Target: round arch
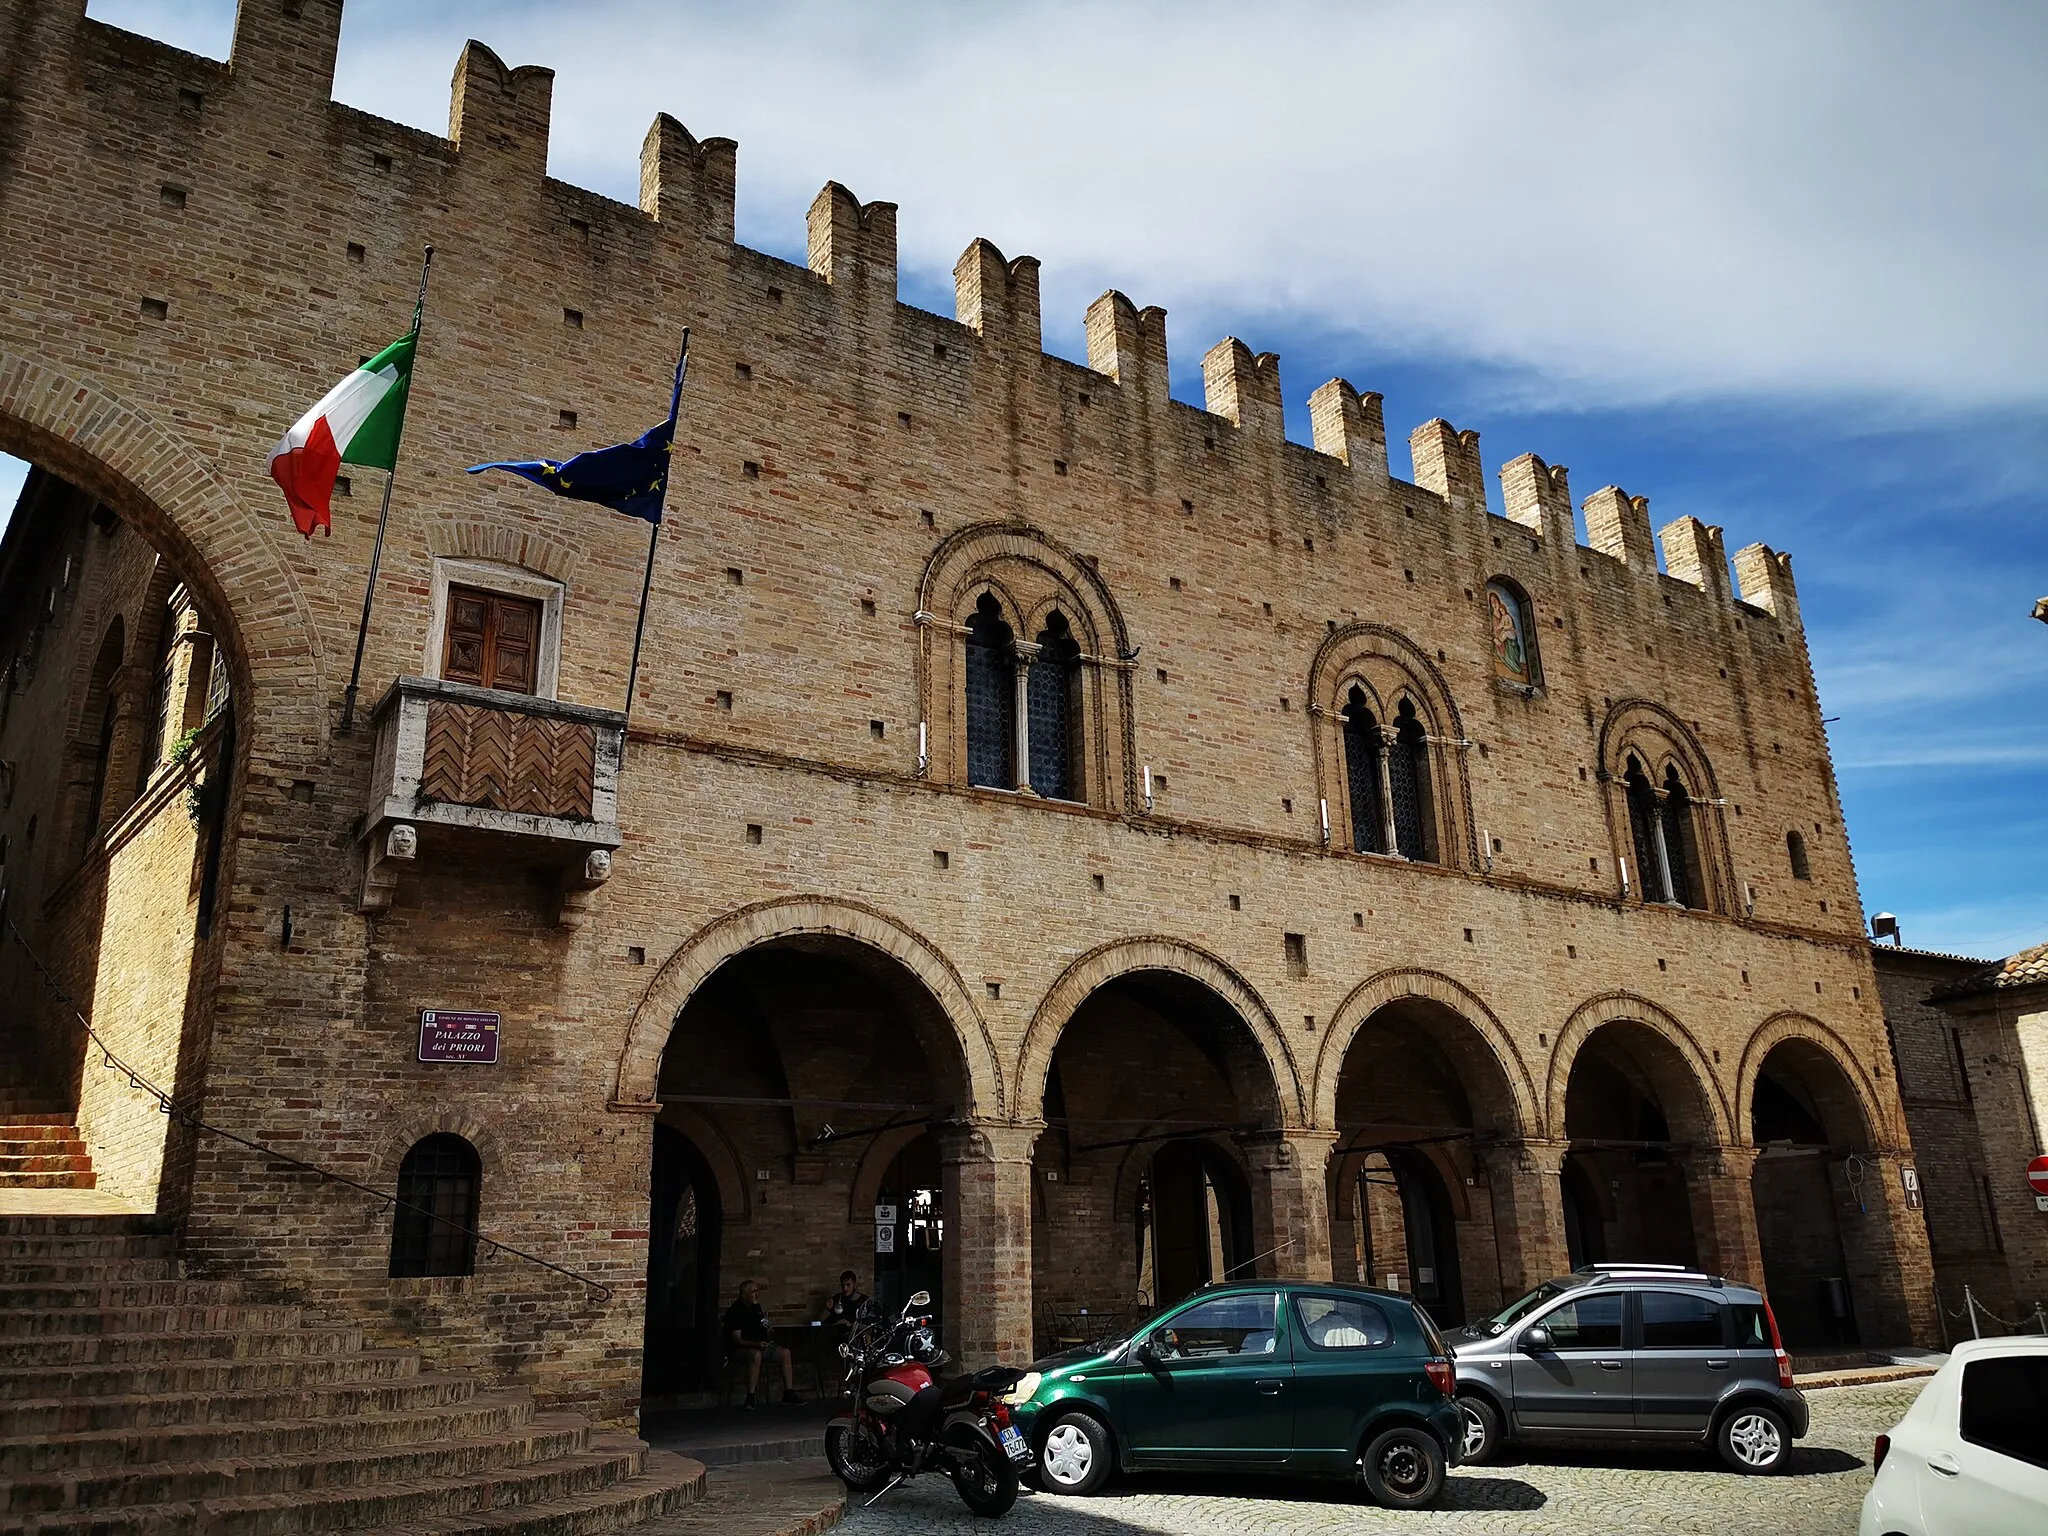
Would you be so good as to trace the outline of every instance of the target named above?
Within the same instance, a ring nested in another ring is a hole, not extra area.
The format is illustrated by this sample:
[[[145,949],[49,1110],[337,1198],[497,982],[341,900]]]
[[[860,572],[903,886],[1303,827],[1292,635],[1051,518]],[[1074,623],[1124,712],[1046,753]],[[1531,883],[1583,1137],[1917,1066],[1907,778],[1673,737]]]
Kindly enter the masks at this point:
[[[1727,1145],[1738,1141],[1729,1107],[1713,1072],[1709,1056],[1692,1034],[1668,1010],[1623,989],[1591,997],[1572,1012],[1559,1034],[1551,1055],[1546,1091],[1546,1134],[1560,1139],[1566,1136],[1566,1098],[1574,1062],[1594,1032],[1613,1024],[1633,1025],[1651,1032],[1671,1048],[1682,1061],[1692,1080],[1696,1107],[1714,1144]],[[1679,1106],[1665,1105],[1667,1115]]]
[[[0,450],[34,462],[112,507],[173,563],[207,613],[219,619],[234,690],[243,701],[255,699],[257,659],[263,673],[263,708],[240,707],[241,752],[297,755],[324,741],[323,650],[298,571],[282,554],[281,516],[268,518],[232,491],[213,465],[163,424],[93,380],[79,378],[0,346]],[[237,572],[235,601],[214,574],[225,569]]]
[[[1186,941],[1155,936],[1118,939],[1100,946],[1072,962],[1042,998],[1024,1034],[1011,1101],[1033,1107],[1042,1102],[1054,1048],[1075,1011],[1100,988],[1124,975],[1148,971],[1174,973],[1195,980],[1221,999],[1248,1029],[1271,1076],[1271,1091],[1282,1129],[1304,1124],[1301,1078],[1294,1058],[1271,1010],[1246,981],[1220,958]]]
[[[1489,1048],[1499,1080],[1495,1087],[1514,1119],[1509,1133],[1519,1137],[1533,1134],[1543,1122],[1532,1079],[1510,1036],[1493,1011],[1474,993],[1446,975],[1421,969],[1390,969],[1370,977],[1345,998],[1333,1016],[1318,1055],[1310,1106],[1312,1126],[1335,1127],[1338,1088],[1346,1056],[1359,1031],[1383,1006],[1409,999],[1425,1000],[1451,1012]]]
[[[1887,1124],[1880,1108],[1884,1101],[1844,1040],[1830,1027],[1809,1015],[1783,1011],[1766,1019],[1750,1038],[1739,1069],[1736,1094],[1738,1140],[1745,1145],[1753,1144],[1748,1112],[1766,1061],[1779,1048],[1793,1042],[1798,1053],[1811,1061],[1817,1055],[1838,1076],[1837,1083],[1842,1092],[1830,1095],[1822,1110],[1836,1109],[1839,1113],[1826,1119],[1853,1118],[1853,1126],[1827,1125],[1831,1134],[1858,1133],[1866,1146],[1896,1139],[1895,1128]]]
[[[921,983],[951,1027],[971,1103],[958,1106],[961,1115],[1002,1118],[1006,1107],[1005,1083],[991,1034],[957,970],[930,942],[893,917],[863,903],[819,896],[794,896],[749,905],[714,920],[689,937],[660,968],[631,1017],[617,1071],[616,1100],[634,1107],[656,1102],[661,1057],[684,1006],[713,972],[736,955],[776,940],[812,936],[846,939],[893,959]]]

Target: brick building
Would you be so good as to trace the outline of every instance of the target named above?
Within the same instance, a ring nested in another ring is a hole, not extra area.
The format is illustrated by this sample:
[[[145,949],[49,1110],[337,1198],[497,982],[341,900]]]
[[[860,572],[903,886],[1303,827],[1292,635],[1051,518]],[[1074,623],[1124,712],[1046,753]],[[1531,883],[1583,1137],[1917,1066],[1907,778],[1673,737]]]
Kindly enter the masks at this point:
[[[3,0],[7,132],[0,151],[0,446],[42,470],[0,553],[6,608],[7,914],[23,936],[0,947],[22,1088],[75,1110],[102,1186],[175,1215],[188,1264],[287,1288],[445,1357],[620,1417],[649,1389],[700,1386],[715,1365],[711,1311],[751,1272],[780,1317],[807,1314],[848,1265],[890,1294],[935,1281],[957,1355],[1008,1355],[1228,1272],[1371,1275],[1459,1319],[1585,1258],[1676,1259],[1765,1283],[1799,1344],[1933,1336],[1926,1228],[1904,1198],[1907,1137],[1787,557],[1722,535],[1685,515],[1653,537],[1647,501],[1607,486],[1575,509],[1564,470],[1524,453],[1485,478],[1476,435],[1433,420],[1410,434],[1411,476],[1392,475],[1378,397],[1333,379],[1312,394],[1313,447],[1284,439],[1278,359],[1227,339],[1204,355],[1206,410],[1169,399],[1165,314],[1109,292],[1088,310],[1086,366],[1042,351],[1036,263],[977,240],[960,259],[953,319],[898,302],[894,208],[828,184],[810,210],[806,266],[733,242],[736,145],[655,121],[634,208],[546,177],[550,73],[464,50],[445,139],[331,101],[338,4],[245,0],[225,66],[85,20],[82,0]],[[355,473],[328,538],[300,541],[263,469],[270,444],[339,374],[404,329],[423,243],[438,250],[355,729],[339,722],[382,483]],[[621,715],[646,528],[465,465],[621,441],[659,419],[680,328],[694,335],[633,719]],[[497,1064],[419,1062],[422,1010],[497,1011]],[[297,1171],[274,1152],[475,1218],[494,1246],[437,1240],[354,1187]],[[101,1039],[91,1047],[28,959],[32,945]]]

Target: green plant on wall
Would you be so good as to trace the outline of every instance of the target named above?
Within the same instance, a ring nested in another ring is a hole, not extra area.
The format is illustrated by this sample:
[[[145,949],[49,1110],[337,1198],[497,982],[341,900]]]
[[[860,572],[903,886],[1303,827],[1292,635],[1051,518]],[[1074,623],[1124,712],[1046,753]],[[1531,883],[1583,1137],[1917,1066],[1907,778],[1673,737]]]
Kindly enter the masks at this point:
[[[196,830],[204,826],[210,803],[210,774],[206,774],[202,764],[200,770],[194,772],[185,794],[185,806],[190,823]],[[172,766],[182,768],[192,759],[198,748],[199,739],[205,729],[203,725],[189,730],[179,737],[169,750],[168,761]]]

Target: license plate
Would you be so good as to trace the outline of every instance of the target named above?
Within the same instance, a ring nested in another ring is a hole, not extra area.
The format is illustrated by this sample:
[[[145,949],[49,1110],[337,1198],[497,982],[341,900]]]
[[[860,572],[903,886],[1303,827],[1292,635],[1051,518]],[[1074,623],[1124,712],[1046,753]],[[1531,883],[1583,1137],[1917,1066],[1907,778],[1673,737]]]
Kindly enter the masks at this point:
[[[1000,1432],[1000,1442],[1007,1455],[1014,1461],[1027,1462],[1032,1458],[1028,1444],[1015,1426],[1004,1426]]]

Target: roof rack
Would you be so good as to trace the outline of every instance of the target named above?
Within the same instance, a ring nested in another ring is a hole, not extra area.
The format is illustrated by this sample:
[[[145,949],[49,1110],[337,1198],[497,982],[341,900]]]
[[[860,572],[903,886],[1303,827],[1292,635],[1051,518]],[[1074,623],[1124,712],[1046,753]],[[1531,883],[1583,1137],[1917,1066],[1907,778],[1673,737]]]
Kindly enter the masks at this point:
[[[1589,1285],[1618,1281],[1635,1280],[1668,1281],[1702,1285],[1716,1289],[1726,1288],[1724,1276],[1676,1266],[1659,1264],[1638,1266],[1610,1265],[1584,1268],[1574,1273],[1585,1274]]]
[[[1663,1271],[1685,1273],[1696,1273],[1687,1265],[1651,1262],[1601,1262],[1582,1265],[1574,1273],[1654,1272]]]

